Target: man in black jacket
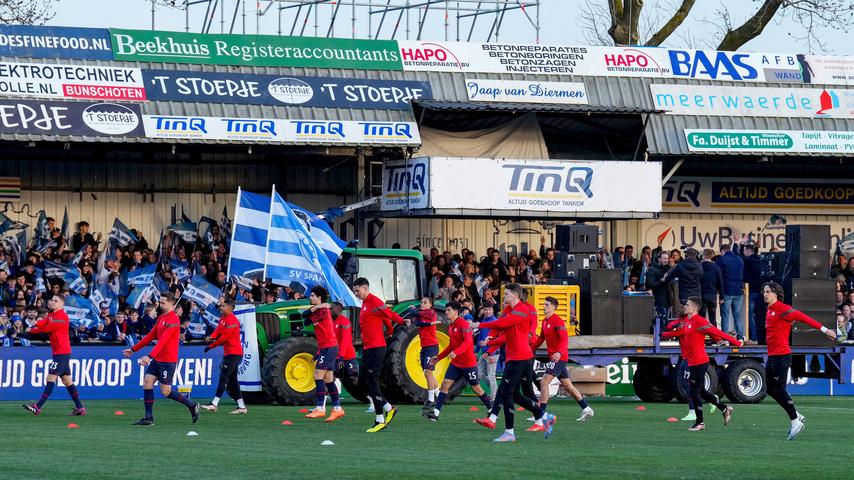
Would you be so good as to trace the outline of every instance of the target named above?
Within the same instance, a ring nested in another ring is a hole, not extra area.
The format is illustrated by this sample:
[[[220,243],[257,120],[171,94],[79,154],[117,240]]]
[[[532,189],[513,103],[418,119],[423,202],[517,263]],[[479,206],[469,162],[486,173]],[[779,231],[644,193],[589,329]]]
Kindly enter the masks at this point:
[[[747,313],[747,317],[749,329],[749,343],[755,344],[757,339],[764,337],[764,322],[756,322],[756,309],[762,305],[761,259],[757,253],[756,245],[751,241],[749,241],[742,246],[742,258],[744,262],[744,282],[748,284],[749,292],[749,304]],[[757,330],[760,326],[761,323],[762,332],[761,336]]]
[[[703,270],[698,259],[699,253],[695,248],[688,248],[685,252],[685,259],[674,267],[669,273],[668,277],[676,278],[678,283],[678,294],[680,303],[684,305],[687,301],[688,297],[694,296],[698,298],[702,296],[702,288]]]
[[[722,273],[720,269],[713,260],[715,253],[712,249],[705,249],[703,252],[703,260],[701,264],[703,271],[703,276],[701,288],[702,292],[702,300],[703,304],[700,315],[708,319],[710,324],[717,327],[717,306],[719,303],[719,298],[723,299],[723,282]]]
[[[671,303],[670,298],[670,289],[668,283],[669,253],[660,251],[656,262],[650,267],[645,278],[646,288],[652,292],[654,297],[654,303],[657,314],[661,318],[666,322],[667,318],[667,311]]]

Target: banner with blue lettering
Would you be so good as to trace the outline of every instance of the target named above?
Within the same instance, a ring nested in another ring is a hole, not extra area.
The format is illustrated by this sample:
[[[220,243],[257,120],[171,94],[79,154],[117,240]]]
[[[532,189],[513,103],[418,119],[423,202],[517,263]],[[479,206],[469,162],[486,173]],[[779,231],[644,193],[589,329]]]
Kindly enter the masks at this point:
[[[0,133],[47,135],[77,135],[97,137],[121,136],[136,137],[144,136],[141,111],[139,104],[123,104],[107,102],[64,102],[13,100],[0,100]]]
[[[137,399],[142,397],[142,384],[146,367],[137,364],[137,358],[147,353],[148,348],[128,359],[122,357],[123,345],[112,346],[74,346],[70,363],[72,379],[77,386],[83,401],[99,399]],[[2,400],[28,401],[38,399],[44,387],[51,358],[50,347],[0,347],[0,391]],[[181,346],[180,356],[172,386],[192,386],[191,396],[199,398],[211,397],[215,392],[222,356],[221,349],[205,353],[203,346]],[[57,388],[50,400],[70,400],[64,388]]]
[[[407,110],[411,108],[411,99],[432,99],[432,91],[429,83],[420,81],[357,79],[347,78],[259,75],[213,72],[194,72],[170,70],[143,70],[143,79],[149,100],[270,105],[288,105],[308,107],[352,108]]]
[[[109,29],[21,25],[9,25],[0,27],[0,56],[9,57],[50,58],[101,60],[113,60],[113,55]]]

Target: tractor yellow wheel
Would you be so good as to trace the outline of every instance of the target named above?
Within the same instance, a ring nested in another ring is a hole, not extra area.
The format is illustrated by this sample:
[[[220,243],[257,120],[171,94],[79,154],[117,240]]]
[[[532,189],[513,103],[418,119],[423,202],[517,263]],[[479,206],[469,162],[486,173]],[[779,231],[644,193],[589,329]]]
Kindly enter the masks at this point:
[[[313,374],[315,367],[315,362],[312,355],[305,353],[300,353],[291,357],[286,364],[284,375],[288,385],[294,390],[301,393],[312,392],[315,388],[315,383]]]
[[[420,338],[416,336],[409,343],[406,349],[405,358],[406,371],[410,378],[421,388],[427,389],[427,382],[423,372],[420,360],[421,343]],[[434,374],[438,382],[442,381],[450,363],[450,359],[446,358],[436,364]],[[449,338],[444,332],[437,332],[437,339],[439,343],[439,352],[445,349],[449,343]]]

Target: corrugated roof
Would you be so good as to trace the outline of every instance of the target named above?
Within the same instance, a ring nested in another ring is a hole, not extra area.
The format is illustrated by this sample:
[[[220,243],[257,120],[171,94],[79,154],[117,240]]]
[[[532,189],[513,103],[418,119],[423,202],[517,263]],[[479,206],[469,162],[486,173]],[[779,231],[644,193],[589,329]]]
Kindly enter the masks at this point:
[[[646,131],[648,152],[653,155],[735,155],[752,156],[761,155],[762,152],[749,151],[745,152],[734,151],[720,152],[693,152],[689,151],[683,129],[736,130],[796,130],[854,131],[854,120],[845,119],[742,117],[661,115],[651,115]],[[829,154],[825,153],[808,153],[774,152],[774,155],[803,156],[817,156],[821,157],[836,156],[854,157],[854,152]]]

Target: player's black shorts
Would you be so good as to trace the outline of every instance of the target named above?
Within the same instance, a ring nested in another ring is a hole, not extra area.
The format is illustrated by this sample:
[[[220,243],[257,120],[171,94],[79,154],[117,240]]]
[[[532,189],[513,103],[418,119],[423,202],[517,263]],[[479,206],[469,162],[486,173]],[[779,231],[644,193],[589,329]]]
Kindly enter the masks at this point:
[[[242,360],[243,356],[241,355],[224,355],[220,367],[221,371],[221,375],[229,376],[236,371]]]
[[[449,380],[456,381],[462,378],[471,386],[478,385],[477,367],[465,368],[458,367],[451,364],[446,372],[444,379]]]
[[[337,368],[336,370],[339,378],[350,377],[358,377],[359,371],[358,365],[355,359],[346,360],[338,359],[337,362]]]
[[[56,354],[52,356],[52,360],[49,364],[49,374],[55,375],[59,377],[71,374],[70,367],[70,354]]]
[[[324,348],[319,350],[315,357],[315,363],[316,361],[315,369],[318,370],[334,371],[338,354],[338,346]]]
[[[160,362],[152,359],[146,370],[146,375],[152,375],[157,377],[159,383],[165,385],[172,385],[172,383],[177,365],[177,362]]]
[[[376,348],[363,349],[363,355],[361,361],[361,368],[362,372],[373,377],[378,379],[381,372],[387,347],[376,347]]]
[[[420,351],[420,361],[422,370],[435,370],[435,365],[430,365],[429,360],[434,356],[438,355],[439,351],[438,345],[434,345],[432,346],[422,347]]]
[[[765,367],[766,371],[766,380],[771,389],[786,390],[789,368],[791,367],[792,359],[791,354],[787,354],[781,355],[768,356]]]
[[[545,364],[546,368],[545,373],[553,376],[559,379],[569,378],[568,370],[567,368],[566,361],[561,360],[557,362],[548,362]]]
[[[692,366],[687,366],[685,373],[685,378],[689,386],[697,388],[701,391],[705,385],[705,376],[709,367],[709,362],[704,362],[704,363]]]

